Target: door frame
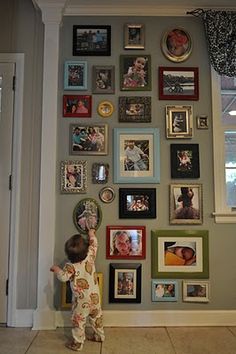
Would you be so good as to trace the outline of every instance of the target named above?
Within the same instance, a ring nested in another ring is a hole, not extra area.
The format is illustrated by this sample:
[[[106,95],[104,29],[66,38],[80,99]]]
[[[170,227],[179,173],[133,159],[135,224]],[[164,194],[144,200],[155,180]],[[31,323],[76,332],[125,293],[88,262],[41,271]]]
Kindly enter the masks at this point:
[[[18,258],[19,238],[20,216],[20,197],[21,175],[21,161],[22,139],[23,106],[24,71],[24,53],[0,53],[0,63],[15,63],[15,74],[16,78],[13,113],[13,130],[12,153],[12,186],[11,199],[10,222],[10,232],[9,255],[8,293],[7,318],[7,325],[13,327],[17,325],[17,270]]]

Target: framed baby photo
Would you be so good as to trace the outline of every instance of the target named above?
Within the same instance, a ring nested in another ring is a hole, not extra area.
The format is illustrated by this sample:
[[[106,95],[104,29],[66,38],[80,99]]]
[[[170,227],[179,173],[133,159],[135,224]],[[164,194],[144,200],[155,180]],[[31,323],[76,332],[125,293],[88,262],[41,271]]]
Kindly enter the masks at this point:
[[[159,67],[159,100],[199,100],[199,82],[198,67],[183,67],[179,68],[173,67]]]
[[[99,192],[99,197],[102,202],[107,203],[111,203],[115,198],[115,192],[113,188],[111,187],[106,187],[102,188]]]
[[[92,183],[99,184],[104,184],[108,182],[109,170],[109,164],[105,163],[98,163],[94,162],[92,165]]]
[[[69,161],[65,160],[67,161],[61,161],[60,169],[61,179],[61,193],[86,193],[87,187],[87,161]]]
[[[87,62],[85,61],[66,61],[64,65],[64,90],[87,90]]]
[[[101,223],[102,219],[102,211],[100,206],[96,200],[91,198],[87,198],[80,200],[76,205],[73,212],[73,219],[75,227],[82,233],[87,233],[88,229],[92,228],[97,230],[99,227]]]
[[[171,178],[200,178],[199,155],[199,144],[170,144],[171,162]]]
[[[151,97],[133,97],[121,96],[123,97],[119,97],[119,122],[136,123],[144,123],[151,122]]]
[[[111,56],[111,26],[103,25],[73,25],[73,56]]]
[[[142,219],[152,218],[156,218],[156,188],[119,188],[119,218]]]
[[[120,91],[151,91],[151,55],[120,55]]]
[[[188,32],[182,28],[176,27],[175,27],[166,31],[163,36],[161,41],[161,45],[162,51],[166,58],[173,62],[182,62],[188,59],[192,51],[192,40]]]
[[[109,284],[109,303],[141,303],[141,271],[142,267],[141,264],[133,263],[110,263]]]
[[[92,71],[92,93],[95,94],[111,94],[115,93],[115,67],[113,66],[93,66]]]
[[[75,124],[71,124],[69,132],[70,155],[107,155],[108,151],[108,126],[104,124],[93,124],[87,125]]]
[[[192,138],[193,136],[193,107],[191,106],[166,106],[166,137],[168,138],[181,139],[188,138]]]
[[[160,183],[160,133],[158,128],[114,128],[113,133],[114,133],[113,146],[114,170],[114,183]]]
[[[63,117],[76,117],[80,118],[85,117],[91,117],[92,100],[92,96],[90,95],[63,95]]]
[[[209,285],[210,285],[209,281],[197,280],[193,280],[195,281],[183,281],[183,301],[186,302],[194,302],[205,303],[209,302]]]
[[[145,39],[145,31],[144,24],[125,24],[124,27],[124,49],[144,49]]]
[[[187,184],[170,184],[170,224],[202,224],[203,222],[202,184],[191,184],[185,183]]]
[[[181,278],[186,279],[195,278],[199,279],[200,278],[204,279],[209,278],[209,255],[208,234],[208,230],[151,230],[151,268],[152,278],[160,279],[177,279]]]
[[[173,280],[169,280],[153,279],[151,283],[152,285],[152,301],[155,302],[173,302],[178,301],[178,285],[177,281]]]
[[[122,226],[106,226],[106,258],[111,259],[144,259],[146,255],[146,226]]]

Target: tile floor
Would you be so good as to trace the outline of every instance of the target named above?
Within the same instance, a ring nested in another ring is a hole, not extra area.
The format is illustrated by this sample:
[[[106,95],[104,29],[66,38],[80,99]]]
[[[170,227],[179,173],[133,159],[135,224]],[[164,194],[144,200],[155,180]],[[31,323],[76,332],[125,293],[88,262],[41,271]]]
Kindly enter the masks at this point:
[[[82,353],[87,354],[236,354],[236,327],[165,327],[135,328],[110,328],[105,328],[106,339],[104,343],[98,343],[86,341]],[[6,328],[0,327],[0,354],[68,354],[73,352],[64,347],[65,340],[69,339],[71,328],[59,328],[54,331],[33,331],[27,328]]]

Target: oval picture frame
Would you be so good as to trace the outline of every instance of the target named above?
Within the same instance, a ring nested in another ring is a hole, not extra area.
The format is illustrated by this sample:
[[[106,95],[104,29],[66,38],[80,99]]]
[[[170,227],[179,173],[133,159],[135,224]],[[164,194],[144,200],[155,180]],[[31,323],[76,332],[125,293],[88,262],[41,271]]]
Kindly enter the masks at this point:
[[[88,222],[89,228],[92,228],[96,230],[98,229],[101,223],[102,219],[102,213],[101,208],[97,201],[95,199],[91,198],[85,198],[81,200],[76,204],[76,205],[73,212],[73,221],[75,226],[80,232],[85,234],[88,230],[86,226],[86,222],[87,224]]]
[[[113,114],[114,108],[113,104],[109,101],[103,101],[99,103],[98,108],[97,110],[99,115],[102,117],[109,117]]]
[[[105,187],[101,189],[99,193],[99,197],[102,202],[107,203],[111,203],[115,198],[115,192],[113,188],[109,187]]]
[[[171,29],[170,29],[164,33],[164,34],[161,41],[161,45],[162,51],[166,58],[173,62],[182,62],[186,60],[190,55],[192,51],[193,43],[192,45],[192,40],[188,32],[184,29],[180,27],[175,27]]]

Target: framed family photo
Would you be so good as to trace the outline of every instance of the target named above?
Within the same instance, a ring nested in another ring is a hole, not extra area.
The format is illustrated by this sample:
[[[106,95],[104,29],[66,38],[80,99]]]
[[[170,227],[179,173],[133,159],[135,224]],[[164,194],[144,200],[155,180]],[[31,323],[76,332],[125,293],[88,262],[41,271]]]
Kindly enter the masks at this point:
[[[192,138],[193,134],[193,107],[191,106],[166,106],[166,137],[169,138],[181,138],[179,139],[188,138]]]
[[[199,144],[170,144],[171,162],[171,178],[200,178],[199,155]]]
[[[204,303],[209,302],[209,281],[195,280],[193,281],[183,281],[183,301],[186,302],[197,302]]]
[[[176,27],[174,27],[165,32],[165,33],[162,38],[161,45],[162,51],[166,58],[173,62],[182,62],[188,59],[192,51],[192,40],[188,32],[182,28]]]
[[[156,218],[156,188],[119,188],[119,218],[130,218],[137,219]]]
[[[80,118],[85,117],[91,117],[92,103],[92,96],[90,95],[63,95],[63,117],[76,117]]]
[[[144,25],[145,24],[125,24],[124,29],[124,49],[144,49],[145,40]]]
[[[199,87],[198,68],[194,67],[183,67],[179,68],[173,67],[159,67],[159,100],[199,100]]]
[[[158,128],[114,128],[114,143],[113,147],[114,165],[114,183],[160,183],[160,134]]]
[[[106,226],[106,258],[111,259],[144,259],[146,255],[146,226],[122,226]]]
[[[151,97],[139,97],[141,96],[136,97],[132,97],[122,96],[123,97],[119,97],[119,122],[123,122],[144,123],[151,122]]]
[[[92,93],[95,94],[113,94],[115,91],[115,67],[113,66],[93,66],[92,71]]]
[[[73,25],[73,56],[111,56],[111,26],[101,25]]]
[[[151,55],[120,55],[120,91],[151,91]]]
[[[209,277],[209,257],[208,234],[208,230],[152,230],[151,235],[151,248],[152,252],[151,257],[152,278],[176,279],[181,278],[200,278],[205,279]]]
[[[174,302],[178,300],[178,285],[177,281],[173,280],[167,280],[153,279],[152,282],[152,301],[155,302]]]
[[[87,62],[85,61],[66,61],[64,67],[64,90],[87,90]]]
[[[100,207],[100,206],[95,199],[90,198],[86,198],[81,200],[76,204],[76,205],[73,212],[73,219],[75,227],[82,233],[87,233],[87,226],[88,224],[89,228],[98,229],[101,223],[102,219],[102,211]]]
[[[60,168],[61,176],[61,193],[86,193],[87,187],[87,161],[62,161],[61,164]]]
[[[141,303],[141,268],[142,268],[141,264],[133,263],[110,263],[109,286],[109,303]]]

